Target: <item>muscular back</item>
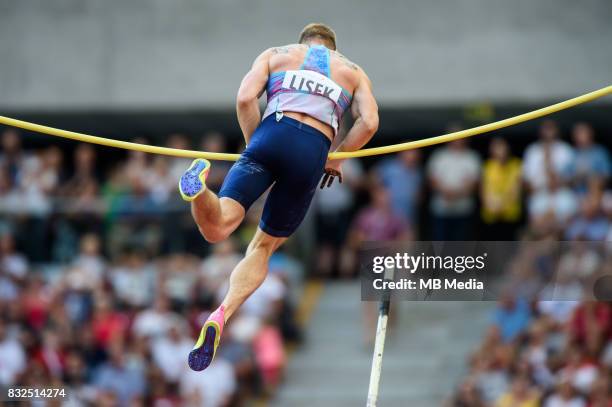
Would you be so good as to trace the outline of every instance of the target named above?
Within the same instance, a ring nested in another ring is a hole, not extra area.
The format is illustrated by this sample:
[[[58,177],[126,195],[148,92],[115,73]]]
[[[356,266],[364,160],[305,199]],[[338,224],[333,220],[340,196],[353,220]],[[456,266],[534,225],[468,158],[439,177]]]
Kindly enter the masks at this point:
[[[270,73],[299,69],[303,62],[309,47],[307,44],[293,44],[284,46],[271,48],[271,55],[269,61],[269,69]],[[359,83],[361,72],[359,67],[337,51],[330,51],[331,79],[342,87],[352,95]]]
[[[371,87],[371,83],[364,71],[341,54],[330,50],[329,57],[329,78],[335,85],[328,86],[324,83],[315,85],[315,90],[307,89],[312,93],[317,93],[327,96],[327,92],[336,92],[334,100],[330,99],[330,103],[342,104],[338,110],[334,105],[325,107],[334,115],[332,119],[326,112],[324,118],[317,112],[308,113],[310,109],[298,109],[282,108],[285,114],[320,130],[332,140],[338,128],[338,122],[345,110],[349,105],[354,121],[344,141],[337,147],[337,151],[358,149],[370,139],[378,127],[378,109]],[[295,44],[267,49],[256,58],[250,70],[243,79],[237,94],[237,110],[239,122],[247,143],[260,122],[261,116],[258,100],[268,87],[277,89],[282,86],[283,73],[300,70],[310,47],[306,44]],[[269,114],[279,106],[268,105],[265,113]],[[299,84],[297,90],[304,84],[308,89],[308,80]],[[295,89],[292,82],[288,82],[287,88]]]

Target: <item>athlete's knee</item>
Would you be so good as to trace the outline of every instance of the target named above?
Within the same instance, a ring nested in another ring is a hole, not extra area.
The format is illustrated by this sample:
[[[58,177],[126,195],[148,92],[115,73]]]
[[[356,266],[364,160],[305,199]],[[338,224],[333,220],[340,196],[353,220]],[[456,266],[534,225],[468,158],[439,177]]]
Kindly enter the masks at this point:
[[[222,227],[213,227],[207,228],[199,227],[199,231],[207,242],[213,244],[218,243],[228,238],[231,232],[230,228]]]
[[[274,252],[279,247],[287,240],[283,237],[275,237],[267,234],[259,230],[256,234],[252,241],[251,241],[247,250],[249,252],[256,250],[262,251],[270,257]]]

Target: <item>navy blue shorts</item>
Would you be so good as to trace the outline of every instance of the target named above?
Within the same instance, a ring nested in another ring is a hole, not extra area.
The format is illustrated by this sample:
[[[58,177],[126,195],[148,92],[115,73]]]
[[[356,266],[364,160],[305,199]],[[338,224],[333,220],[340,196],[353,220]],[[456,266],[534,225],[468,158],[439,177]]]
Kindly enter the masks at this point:
[[[231,198],[240,203],[246,210],[272,185],[271,191],[267,197],[259,227],[265,232],[275,237],[288,237],[297,229],[306,214],[323,173],[331,142],[323,133],[316,129],[286,116],[277,122],[274,113],[262,121],[252,136],[250,142],[238,161],[233,165],[223,183],[219,196]]]

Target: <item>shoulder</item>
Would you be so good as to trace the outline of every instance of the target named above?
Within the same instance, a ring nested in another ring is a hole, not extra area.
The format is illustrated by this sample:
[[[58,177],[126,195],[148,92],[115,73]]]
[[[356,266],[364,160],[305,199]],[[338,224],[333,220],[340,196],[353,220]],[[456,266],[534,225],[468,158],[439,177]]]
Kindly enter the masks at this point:
[[[300,50],[304,50],[307,46],[303,44],[289,44],[285,45],[277,46],[269,48],[264,52],[275,55],[282,54],[288,54],[294,51]]]
[[[337,58],[339,61],[349,68],[355,71],[359,71],[363,72],[363,71],[359,66],[344,55],[341,53],[337,51],[332,50],[331,49],[330,54]]]

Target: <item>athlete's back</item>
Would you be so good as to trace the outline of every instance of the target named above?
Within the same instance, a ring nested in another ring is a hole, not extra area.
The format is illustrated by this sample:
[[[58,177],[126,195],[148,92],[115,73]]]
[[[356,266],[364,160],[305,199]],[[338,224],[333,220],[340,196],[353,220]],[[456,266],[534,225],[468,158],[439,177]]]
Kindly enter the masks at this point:
[[[304,44],[291,44],[283,46],[271,48],[272,55],[269,61],[269,68],[271,73],[292,70],[298,70],[302,65],[311,46]],[[331,79],[340,85],[352,95],[359,81],[360,73],[360,68],[337,51],[329,50],[330,60]]]

